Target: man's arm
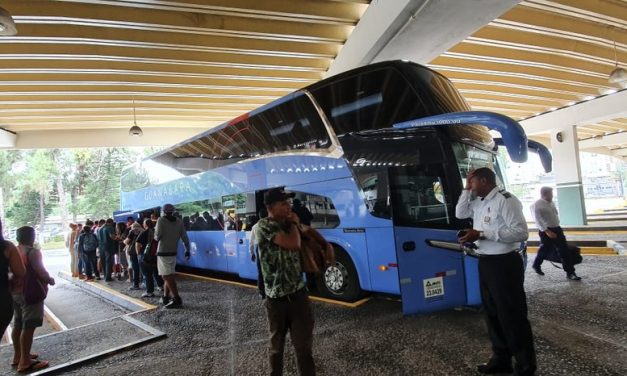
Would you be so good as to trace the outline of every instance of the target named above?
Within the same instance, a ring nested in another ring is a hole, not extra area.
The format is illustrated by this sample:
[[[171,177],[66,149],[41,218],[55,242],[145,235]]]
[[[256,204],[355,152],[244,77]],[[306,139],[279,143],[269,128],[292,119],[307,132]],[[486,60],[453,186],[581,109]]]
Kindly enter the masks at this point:
[[[534,209],[534,215],[537,226],[540,231],[544,231],[548,228],[546,220],[546,210],[545,208],[541,208],[540,205],[535,204]]]
[[[19,254],[19,252],[14,244],[8,241],[5,241],[5,253],[7,257],[9,264],[10,269],[14,276],[18,278],[24,277],[26,272],[25,267]]]
[[[180,238],[182,239],[185,249],[185,253],[188,254],[189,254],[191,247],[190,249],[190,244],[188,236],[182,221],[180,221]]]
[[[285,249],[292,251],[299,251],[301,246],[301,241],[300,232],[296,224],[292,222],[290,223],[289,232],[280,231],[280,232],[276,234],[272,240],[275,244]]]
[[[463,190],[460,196],[455,209],[455,214],[456,218],[461,219],[471,218],[473,216],[473,212],[471,196],[471,190]]]
[[[522,206],[519,201],[514,198],[505,199],[501,214],[505,222],[505,227],[499,230],[496,239],[489,237],[487,231],[485,236],[489,239],[507,243],[512,243],[526,241],[528,238],[528,227],[522,211]]]
[[[163,234],[162,233],[163,230],[162,225],[162,218],[159,218],[157,221],[155,228],[154,235],[154,237],[156,241],[160,241],[161,239]]]

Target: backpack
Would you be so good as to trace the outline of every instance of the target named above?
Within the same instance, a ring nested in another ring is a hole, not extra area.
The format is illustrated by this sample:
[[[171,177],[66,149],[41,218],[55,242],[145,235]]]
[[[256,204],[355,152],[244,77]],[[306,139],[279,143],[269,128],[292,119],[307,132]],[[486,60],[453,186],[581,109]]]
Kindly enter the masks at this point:
[[[154,230],[146,230],[151,232],[149,233],[150,237],[150,241],[145,247],[143,253],[143,263],[147,266],[157,266],[157,254],[158,242],[154,238]]]
[[[83,246],[83,250],[87,252],[91,252],[95,251],[98,246],[98,240],[94,234],[92,233],[86,233],[85,235],[84,233]]]

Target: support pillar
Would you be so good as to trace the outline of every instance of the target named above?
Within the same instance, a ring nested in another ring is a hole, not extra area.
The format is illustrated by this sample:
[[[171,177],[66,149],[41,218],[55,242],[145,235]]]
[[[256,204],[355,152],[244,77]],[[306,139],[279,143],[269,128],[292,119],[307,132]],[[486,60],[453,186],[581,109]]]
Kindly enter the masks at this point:
[[[558,207],[561,225],[586,225],[587,221],[581,173],[576,125],[571,125],[552,130],[551,136],[551,144],[553,159],[553,169],[556,180],[556,194],[558,201]]]

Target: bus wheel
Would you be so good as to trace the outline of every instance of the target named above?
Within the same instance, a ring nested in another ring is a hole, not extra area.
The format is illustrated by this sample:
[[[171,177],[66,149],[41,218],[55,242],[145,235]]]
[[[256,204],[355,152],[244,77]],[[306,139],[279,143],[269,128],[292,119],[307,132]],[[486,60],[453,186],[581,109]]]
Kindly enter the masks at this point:
[[[352,261],[346,252],[342,248],[335,247],[336,263],[326,268],[316,279],[316,286],[319,293],[324,297],[345,301],[355,301],[361,297],[362,291],[360,287],[357,273]]]

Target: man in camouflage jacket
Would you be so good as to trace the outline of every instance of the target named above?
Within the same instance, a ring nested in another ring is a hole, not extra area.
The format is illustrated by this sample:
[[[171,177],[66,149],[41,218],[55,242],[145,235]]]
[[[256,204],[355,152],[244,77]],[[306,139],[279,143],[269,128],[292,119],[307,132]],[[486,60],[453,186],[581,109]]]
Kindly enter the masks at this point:
[[[281,375],[283,367],[283,356],[286,334],[289,329],[295,351],[300,375],[315,375],[315,370],[312,353],[314,319],[312,306],[302,276],[299,251],[301,244],[300,232],[297,227],[299,223],[298,216],[293,213],[288,198],[294,197],[277,188],[267,191],[264,196],[264,203],[268,211],[268,217],[260,220],[255,230],[255,237],[258,243],[259,253],[266,298],[264,302],[268,317],[271,338],[270,342],[269,357],[272,375]]]

